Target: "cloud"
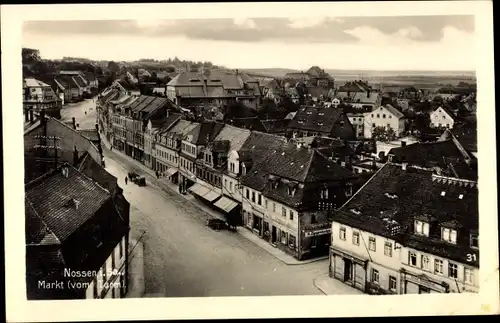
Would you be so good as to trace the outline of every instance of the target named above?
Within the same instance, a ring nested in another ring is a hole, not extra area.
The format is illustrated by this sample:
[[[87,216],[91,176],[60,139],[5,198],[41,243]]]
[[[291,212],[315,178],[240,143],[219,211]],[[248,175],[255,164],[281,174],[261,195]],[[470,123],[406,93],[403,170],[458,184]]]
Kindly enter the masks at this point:
[[[246,29],[252,29],[256,28],[256,25],[254,20],[246,18],[237,18],[233,19],[233,21],[236,26]]]
[[[362,39],[366,43],[389,43],[393,41],[400,43],[406,43],[415,41],[426,42],[437,42],[441,40],[443,27],[452,27],[457,30],[470,33],[474,33],[474,16],[413,16],[403,17],[399,16],[379,17],[318,17],[280,18],[210,19],[144,20],[115,21],[111,20],[103,21],[37,21],[25,23],[24,33],[40,35],[55,35],[59,34],[107,36],[117,35],[145,37],[181,37],[198,40],[250,42],[267,42],[272,41],[284,43],[352,43]]]

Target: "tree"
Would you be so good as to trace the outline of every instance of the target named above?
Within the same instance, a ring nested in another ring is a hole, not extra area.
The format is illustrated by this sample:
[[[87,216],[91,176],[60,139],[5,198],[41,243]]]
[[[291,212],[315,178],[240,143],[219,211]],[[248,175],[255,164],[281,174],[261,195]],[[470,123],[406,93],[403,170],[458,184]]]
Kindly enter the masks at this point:
[[[176,70],[177,69],[173,66],[167,66],[165,69],[167,73],[174,73]]]
[[[282,110],[286,114],[290,113],[291,112],[297,112],[300,107],[300,104],[298,104],[294,103],[290,97],[286,95],[286,96],[283,97],[278,106],[278,109]]]
[[[259,117],[261,120],[274,119],[279,119],[284,118],[285,114],[283,110],[278,108],[278,107],[273,100],[265,99],[263,102],[262,107],[259,112]]]
[[[396,135],[393,129],[391,128],[385,129],[387,128],[380,126],[376,126],[372,131],[372,139],[376,141],[387,142],[388,142],[392,141],[396,139]]]
[[[224,114],[225,116],[225,120],[236,118],[240,118],[253,117],[256,115],[255,111],[254,111],[240,102],[236,101],[229,104],[225,110],[226,110]]]
[[[36,62],[41,60],[40,53],[41,52],[37,49],[26,48],[22,48],[22,62],[25,64]]]
[[[120,69],[120,67],[117,63],[113,61],[109,61],[107,67],[110,71],[114,72],[118,72]]]

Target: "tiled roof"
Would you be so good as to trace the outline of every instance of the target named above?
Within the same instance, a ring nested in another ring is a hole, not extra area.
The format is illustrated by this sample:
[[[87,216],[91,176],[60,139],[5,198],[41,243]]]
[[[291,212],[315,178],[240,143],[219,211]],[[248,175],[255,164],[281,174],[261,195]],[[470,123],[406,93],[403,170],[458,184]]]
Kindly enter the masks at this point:
[[[191,87],[196,88],[200,87],[201,91],[197,90],[196,95],[204,95],[203,86],[206,79],[207,83],[207,86],[221,86],[225,89],[243,89],[245,84],[256,82],[258,88],[258,82],[244,73],[238,72],[239,73],[220,70],[212,70],[209,74],[205,75],[194,72],[184,72],[179,74],[170,81],[166,86],[174,86],[186,92],[185,87]]]
[[[310,75],[306,73],[302,72],[293,72],[285,74],[284,78],[287,79],[301,79],[308,80],[310,79]]]
[[[325,108],[305,107],[307,108],[300,108],[297,112],[294,118],[289,122],[288,128],[317,131],[320,132],[331,132],[335,124],[342,115],[343,111],[341,109]]]
[[[367,92],[351,92],[349,96],[348,94],[350,93],[339,91],[336,96],[337,97],[349,103],[360,103],[373,104],[377,103],[378,100],[380,96],[380,92],[370,92],[369,97]]]
[[[403,118],[404,116],[404,114],[392,106],[393,105],[388,104],[384,106],[384,108],[396,117],[399,118]]]
[[[64,75],[60,75],[60,76],[55,77],[55,81],[61,85],[65,89],[76,88],[77,86],[77,84],[73,77]]]
[[[170,135],[180,135],[181,137],[185,135],[191,131],[200,124],[198,123],[185,120],[180,120],[170,129],[166,132]]]
[[[428,168],[439,167],[443,173],[452,176],[469,179],[475,179],[477,175],[476,165],[472,162],[470,166],[466,163],[469,158],[475,159],[472,155],[466,156],[457,146],[453,140],[449,139],[440,141],[427,143],[415,143],[404,147],[392,148],[388,154],[394,155],[393,162],[406,162],[412,165]]]
[[[247,151],[253,152],[257,155],[263,155],[264,152],[272,149],[276,149],[287,143],[287,139],[285,137],[272,134],[256,131],[252,131],[245,142],[243,144],[240,149],[240,152]]]
[[[454,126],[451,130],[451,132],[465,149],[471,152],[477,152],[477,123],[467,123],[459,125]]]
[[[250,135],[250,131],[246,129],[243,129],[229,125],[225,125],[218,135],[214,139],[215,142],[220,141],[226,141],[226,140],[230,142],[230,150],[234,150],[238,151],[242,146]]]
[[[434,112],[440,109],[444,111],[445,113],[449,115],[449,116],[452,120],[456,121],[457,119],[456,115],[445,105],[438,107]]]
[[[80,87],[86,87],[86,85],[84,81],[80,75],[76,76],[73,76],[73,79],[76,84]]]
[[[478,194],[477,185],[470,182],[436,177],[432,172],[416,169],[410,166],[403,170],[401,166],[387,163],[346,203],[334,214],[334,221],[378,235],[402,240],[403,245],[461,262],[466,263],[466,255],[471,252],[469,245],[469,232],[478,229]],[[455,245],[441,241],[440,237],[441,231],[440,225],[451,220],[456,220],[463,227],[458,233],[458,243]],[[430,219],[430,237],[419,237],[413,233],[413,225],[415,218],[424,216]],[[401,229],[401,236],[391,234],[391,226],[399,225]]]
[[[237,127],[252,130],[265,132],[265,130],[264,126],[261,121],[258,117],[245,117],[243,118],[234,118],[228,121],[228,123]]]
[[[213,141],[215,138],[221,131],[225,124],[211,121],[205,121],[199,124],[188,133],[186,135],[188,141],[194,144],[199,145],[205,145],[209,142]]]
[[[181,97],[188,98],[201,98],[205,97],[205,93],[202,85],[194,85],[190,86],[177,86],[176,89],[176,95]]]
[[[314,86],[316,87],[311,87],[307,89],[308,93],[314,98],[320,98],[322,95],[325,99],[328,93],[329,93],[330,89],[326,87]]]
[[[124,89],[130,91],[134,90],[138,90],[138,87],[134,84],[130,83],[128,80],[122,79],[120,80],[115,81],[120,84]]]
[[[68,166],[68,175],[67,179],[60,170],[56,170],[41,177],[27,184],[25,188],[26,197],[42,220],[60,241],[64,241],[66,239],[96,213],[103,204],[111,198],[110,193],[79,171],[73,167]],[[70,201],[75,201],[77,207]]]
[[[26,234],[25,236],[27,245],[37,244],[44,245],[51,245],[60,244],[59,239],[55,235],[47,226],[44,222],[38,215],[32,204],[31,204],[26,197],[25,200],[26,229]]]
[[[25,78],[24,81],[24,86],[27,87],[50,87],[49,85],[41,81],[34,78]]]
[[[78,170],[107,190],[112,194],[117,193],[118,187],[117,178],[111,174],[98,163],[87,153],[83,158],[78,165]]]
[[[77,131],[87,138],[92,141],[99,141],[99,134],[97,130],[95,129],[83,129]]]
[[[260,121],[265,129],[265,132],[270,133],[281,133],[285,132],[288,125],[290,121],[289,119],[270,119],[268,120],[262,120]]]
[[[161,132],[167,132],[178,122],[182,119],[182,114],[176,113],[172,113],[166,118],[159,121],[152,120],[152,123],[160,123],[161,128]]]

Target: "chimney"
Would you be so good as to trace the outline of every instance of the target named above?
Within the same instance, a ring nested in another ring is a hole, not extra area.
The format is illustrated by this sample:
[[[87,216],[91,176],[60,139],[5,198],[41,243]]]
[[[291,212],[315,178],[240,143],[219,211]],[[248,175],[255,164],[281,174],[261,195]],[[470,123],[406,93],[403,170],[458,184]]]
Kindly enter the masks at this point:
[[[367,98],[371,97],[370,96],[370,90],[368,90],[367,93]]]
[[[76,121],[75,117],[72,117],[72,121],[73,129],[76,129]]]
[[[76,165],[78,162],[79,156],[78,156],[79,154],[77,148],[76,150],[76,146],[74,147],[73,156],[73,165]]]
[[[406,141],[401,141],[401,147],[405,147],[406,145]]]
[[[402,170],[406,170],[408,165],[408,163],[404,162],[400,165],[402,166]]]
[[[46,120],[45,116],[46,114],[45,109],[41,109],[40,112],[40,120],[41,124],[45,124]]]

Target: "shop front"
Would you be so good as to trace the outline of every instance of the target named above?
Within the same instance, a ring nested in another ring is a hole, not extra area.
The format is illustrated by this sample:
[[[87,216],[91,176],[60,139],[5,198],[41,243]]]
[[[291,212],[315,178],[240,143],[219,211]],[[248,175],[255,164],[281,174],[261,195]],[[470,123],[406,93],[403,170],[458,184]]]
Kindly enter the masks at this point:
[[[178,182],[178,177],[179,179],[178,173],[178,169],[175,167],[170,167],[166,170],[165,175],[172,183],[177,184]]]
[[[327,224],[317,226],[313,227],[307,227],[302,230],[302,236],[300,245],[300,249],[301,259],[311,258],[324,256],[328,255],[329,251],[331,236],[331,226]]]
[[[419,294],[442,293],[449,293],[449,286],[446,282],[442,281],[437,281],[432,279],[428,276],[422,273],[422,274],[413,273],[403,268],[400,270],[401,280],[401,284],[402,294]]]
[[[214,206],[224,214],[226,218],[229,225],[239,226],[242,225],[241,212],[241,204],[230,198],[226,196],[222,196],[221,198],[215,201]]]
[[[337,279],[363,292],[366,290],[366,275],[368,260],[363,257],[346,252],[333,247],[330,247],[330,254],[329,273],[330,277]]]
[[[185,194],[196,182],[196,177],[180,172],[179,175],[179,191],[181,194]]]

